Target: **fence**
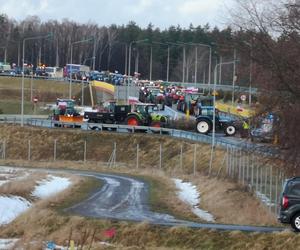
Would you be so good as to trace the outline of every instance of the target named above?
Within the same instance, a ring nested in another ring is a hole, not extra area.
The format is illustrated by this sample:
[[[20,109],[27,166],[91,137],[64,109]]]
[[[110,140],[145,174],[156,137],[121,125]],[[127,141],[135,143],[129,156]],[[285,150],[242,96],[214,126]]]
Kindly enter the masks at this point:
[[[157,143],[150,148],[141,142],[128,144],[119,142],[97,142],[97,147],[92,140],[85,140],[75,141],[71,143],[62,142],[58,139],[46,140],[39,142],[34,142],[30,140],[13,141],[5,140],[0,140],[0,158],[4,160],[11,160],[15,159],[33,161],[78,161],[84,164],[87,162],[101,162],[109,168],[118,167],[124,165],[133,168],[154,168],[166,171],[173,174],[179,173],[184,174],[196,174],[200,172],[208,173],[210,149],[210,145],[205,145],[193,144],[186,142],[177,143],[176,145],[166,145],[158,141]],[[228,145],[217,161],[216,157],[213,164],[214,166],[212,174],[233,179],[235,181],[251,190],[271,211],[277,214],[279,198],[285,176],[268,157]]]
[[[253,192],[270,210],[276,214],[278,213],[278,206],[281,192],[284,181],[286,178],[283,172],[278,168],[278,164],[276,164],[276,159],[271,159],[261,154],[257,154],[253,152],[227,146],[226,151],[226,164],[224,164],[226,167],[226,176],[233,179],[237,182],[253,191]]]

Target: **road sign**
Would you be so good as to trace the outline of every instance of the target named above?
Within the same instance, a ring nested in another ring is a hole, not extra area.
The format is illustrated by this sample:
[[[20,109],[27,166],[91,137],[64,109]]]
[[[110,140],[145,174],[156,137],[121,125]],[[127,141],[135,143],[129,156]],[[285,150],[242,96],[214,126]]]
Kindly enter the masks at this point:
[[[246,94],[245,96],[244,94],[240,96],[240,98],[242,101],[246,101],[246,97],[247,99]]]

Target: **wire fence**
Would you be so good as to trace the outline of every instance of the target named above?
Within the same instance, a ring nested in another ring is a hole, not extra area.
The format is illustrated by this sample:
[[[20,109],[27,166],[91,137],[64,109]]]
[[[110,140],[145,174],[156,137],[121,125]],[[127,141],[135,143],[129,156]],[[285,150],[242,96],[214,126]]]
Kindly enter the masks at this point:
[[[91,162],[103,163],[109,168],[115,168],[126,165],[125,166],[138,169],[147,168],[163,170],[173,174],[191,174],[196,175],[201,172],[207,173],[209,162],[209,153],[210,145],[192,144],[189,142],[180,142],[173,145],[166,144],[159,142],[155,145],[150,146],[142,143],[133,143],[126,145],[116,142],[97,141],[97,146],[91,140],[82,140],[70,142],[66,142],[58,138],[46,140],[39,142],[25,139],[18,141],[4,140],[0,140],[0,159],[5,160],[49,161],[55,162],[58,161],[75,161],[84,163]],[[278,213],[278,208],[279,198],[285,177],[283,172],[276,166],[276,162],[270,159],[254,152],[244,150],[231,146],[227,146],[219,161],[215,161],[212,174],[221,177],[229,178],[243,186],[252,192],[268,207],[270,211],[276,214]]]

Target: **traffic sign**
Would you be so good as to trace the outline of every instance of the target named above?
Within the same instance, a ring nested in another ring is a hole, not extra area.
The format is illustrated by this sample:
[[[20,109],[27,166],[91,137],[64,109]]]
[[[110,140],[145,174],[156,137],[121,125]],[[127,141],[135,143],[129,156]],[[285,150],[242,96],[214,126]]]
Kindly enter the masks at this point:
[[[244,94],[240,96],[240,98],[242,101],[246,101],[246,97],[247,99],[246,94],[245,96]]]

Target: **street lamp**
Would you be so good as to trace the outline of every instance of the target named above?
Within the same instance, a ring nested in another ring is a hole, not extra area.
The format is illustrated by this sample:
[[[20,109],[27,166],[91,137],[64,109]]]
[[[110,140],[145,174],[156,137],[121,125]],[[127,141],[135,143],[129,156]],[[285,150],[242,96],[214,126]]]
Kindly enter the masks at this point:
[[[216,93],[217,75],[217,69],[219,66],[231,64],[235,64],[235,61],[229,61],[231,62],[227,62],[216,64],[214,70],[214,77],[213,94],[213,116],[212,133],[212,141],[211,154],[209,168],[209,174],[211,173],[212,167],[213,154],[215,145],[215,122],[216,118],[215,113]]]
[[[81,43],[88,42],[94,39],[95,41],[95,38],[88,38],[90,39],[85,39],[71,43],[71,55],[70,62],[71,60],[70,65],[70,72],[69,76],[70,74],[69,87],[69,99],[71,99],[72,93],[72,86],[71,88],[72,82],[72,72],[73,50],[73,45]]]
[[[25,45],[26,41],[31,40],[47,38],[52,37],[53,35],[51,32],[50,34],[42,36],[38,36],[32,37],[24,38],[22,44],[22,75],[21,92],[21,127],[25,126],[24,125],[24,70],[25,52]]]
[[[149,39],[141,39],[143,40],[132,41],[130,42],[129,47],[129,53],[128,57],[129,55],[128,62],[128,70],[127,74],[128,72],[127,87],[127,102],[129,105],[129,78],[131,74],[131,56],[132,44],[134,44],[135,42],[135,44],[149,41]]]
[[[253,46],[251,41],[251,43],[244,41],[243,40],[244,44],[245,44],[250,47],[250,58],[249,75],[249,106],[251,106],[252,102],[252,95],[251,97],[252,89],[252,76],[253,60]]]
[[[7,47],[5,46],[1,46],[3,47],[0,47],[2,49],[4,49],[4,64],[6,64],[6,59],[7,61],[6,57],[7,59]]]
[[[208,44],[198,43],[187,43],[179,42],[177,43],[183,44],[196,46],[195,49],[195,82],[196,84],[197,74],[197,65],[198,61],[197,60],[197,56],[198,52],[197,47],[198,46],[208,47],[209,49],[209,71],[208,80],[209,88],[210,90],[211,80],[211,73],[212,57],[212,46]]]

